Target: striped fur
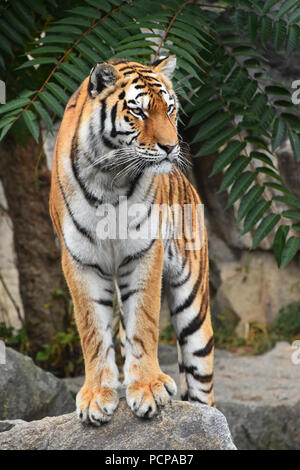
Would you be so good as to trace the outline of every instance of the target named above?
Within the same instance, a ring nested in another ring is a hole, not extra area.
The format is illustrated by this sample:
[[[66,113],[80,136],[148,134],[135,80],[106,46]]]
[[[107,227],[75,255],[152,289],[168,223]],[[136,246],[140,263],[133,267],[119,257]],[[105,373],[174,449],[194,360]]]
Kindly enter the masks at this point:
[[[159,315],[162,284],[164,278],[172,319],[177,336],[182,398],[198,404],[214,405],[213,394],[213,341],[209,305],[208,264],[207,239],[204,224],[197,231],[196,220],[196,206],[200,201],[197,193],[181,171],[182,158],[176,127],[177,100],[169,78],[175,67],[175,58],[171,56],[147,67],[137,63],[115,59],[106,64],[97,64],[67,105],[55,147],[50,200],[50,213],[62,247],[62,266],[73,299],[77,326],[80,334],[85,363],[85,382],[77,397],[77,410],[80,420],[98,425],[109,420],[118,404],[117,388],[119,384],[112,334],[113,312],[113,294],[116,288],[122,307],[120,335],[125,356],[124,374],[129,407],[139,416],[150,417],[176,393],[175,382],[160,370],[157,357]],[[195,232],[193,241],[198,242],[203,233],[202,247],[187,251],[188,237],[183,228],[178,237],[178,217],[168,207],[183,208],[186,203],[192,206],[192,228]],[[127,237],[99,237],[99,226],[104,216],[110,227],[114,227],[114,214],[120,218],[119,226],[128,230]],[[152,237],[136,238],[133,234],[150,224]],[[134,217],[129,217],[140,202],[144,210]],[[106,212],[108,202],[115,212]],[[123,222],[125,214],[129,218]]]

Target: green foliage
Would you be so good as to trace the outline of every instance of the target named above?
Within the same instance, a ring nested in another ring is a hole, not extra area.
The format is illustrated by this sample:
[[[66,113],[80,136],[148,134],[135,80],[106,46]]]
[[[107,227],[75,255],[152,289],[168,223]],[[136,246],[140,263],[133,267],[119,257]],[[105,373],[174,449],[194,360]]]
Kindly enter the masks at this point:
[[[30,355],[30,343],[28,338],[27,333],[25,328],[22,328],[16,332],[13,327],[8,327],[4,324],[0,324],[0,337],[8,347],[12,347],[25,355]]]
[[[300,137],[299,112],[292,103],[290,91],[267,72],[262,48],[284,51],[287,56],[300,47],[300,29],[298,23],[300,16],[299,2],[295,0],[276,1],[272,0],[229,0],[210,6],[200,2],[176,0],[154,0],[141,2],[137,0],[103,0],[61,1],[57,6],[55,0],[40,2],[36,0],[13,0],[0,6],[0,75],[8,84],[8,103],[0,107],[0,141],[21,122],[35,139],[39,140],[39,123],[41,119],[52,132],[52,122],[57,117],[61,118],[68,99],[86,76],[94,63],[104,61],[114,56],[137,60],[143,63],[149,63],[160,55],[176,54],[179,61],[174,80],[182,111],[181,120],[183,131],[189,128],[195,159],[218,152],[212,174],[224,173],[219,191],[229,191],[228,207],[240,200],[237,220],[243,223],[243,234],[252,231],[254,249],[270,232],[275,232],[274,253],[279,266],[285,267],[300,250],[299,228],[300,200],[285,187],[272,157],[276,157],[276,150],[287,137],[290,141],[296,160],[300,162]],[[291,198],[296,204],[290,212],[283,204],[290,205]],[[287,195],[287,200],[276,200],[278,193]],[[249,144],[256,149],[249,151]],[[256,161],[263,163],[259,168]]]
[[[278,341],[286,341],[291,344],[296,340],[300,340],[300,302],[294,302],[281,308],[277,317],[270,325],[266,326],[256,322],[250,322],[246,333],[244,337],[238,336],[235,330],[236,326],[235,316],[229,311],[225,311],[216,318],[212,317],[216,348],[229,350],[233,352],[238,352],[244,354],[261,354],[273,348]]]
[[[283,340],[287,341],[291,343],[295,340],[300,339],[300,302],[294,302],[281,308],[278,316],[273,323],[270,329],[276,335],[278,340]]]
[[[65,377],[81,375],[84,373],[83,360],[80,343],[80,339],[78,334],[73,316],[71,315],[69,319],[69,327],[64,331],[60,331],[56,333],[48,344],[44,344],[42,350],[38,351],[34,359],[37,364],[42,368],[53,373],[59,377]],[[32,356],[31,345],[27,333],[26,328],[22,328],[17,331],[11,327],[7,327],[3,324],[0,324],[0,338],[4,341],[6,345],[26,355]]]
[[[80,340],[73,317],[68,320],[70,320],[70,326],[64,331],[60,331],[55,334],[49,344],[44,344],[42,350],[37,352],[35,359],[36,363],[46,370],[50,371],[60,377],[66,377],[79,375],[83,373],[83,358],[81,353]]]
[[[160,342],[172,345],[176,345],[176,335],[173,326],[170,324],[169,323],[160,333],[159,340]]]

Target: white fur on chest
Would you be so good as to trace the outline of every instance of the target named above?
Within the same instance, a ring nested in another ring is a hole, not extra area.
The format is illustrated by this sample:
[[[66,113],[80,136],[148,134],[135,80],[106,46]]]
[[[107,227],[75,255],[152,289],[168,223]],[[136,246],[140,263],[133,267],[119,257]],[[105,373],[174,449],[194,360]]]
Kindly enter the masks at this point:
[[[151,217],[147,216],[153,197],[153,192],[147,193],[152,180],[150,176],[142,175],[132,195],[128,199],[124,195],[124,190],[120,191],[118,204],[102,203],[97,207],[90,204],[85,198],[82,191],[73,175],[69,159],[63,166],[71,188],[68,199],[71,214],[65,209],[63,221],[63,229],[65,241],[69,250],[86,264],[97,264],[107,273],[113,275],[117,273],[120,266],[126,257],[131,256],[147,247],[153,238],[158,238],[159,214],[157,210],[151,211]],[[101,179],[99,176],[96,195],[100,200],[104,194],[101,190]],[[90,234],[92,241],[87,238],[74,224],[74,219],[79,226]],[[94,176],[91,183],[86,187],[95,194],[94,182],[98,179]],[[111,197],[116,201],[116,193]]]

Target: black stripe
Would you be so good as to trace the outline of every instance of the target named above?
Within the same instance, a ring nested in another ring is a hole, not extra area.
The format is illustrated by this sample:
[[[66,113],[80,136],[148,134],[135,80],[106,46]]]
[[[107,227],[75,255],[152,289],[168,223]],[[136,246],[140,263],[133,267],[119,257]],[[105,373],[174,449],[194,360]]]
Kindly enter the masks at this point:
[[[115,131],[115,135],[113,136],[122,135],[130,135],[136,132],[137,131]]]
[[[119,69],[119,71],[130,70],[128,69],[133,70],[133,67],[129,65],[126,65],[126,66]]]
[[[127,300],[133,295],[140,292],[141,291],[143,290],[141,289],[134,289],[132,290],[127,292],[126,294],[122,295],[121,294],[121,298],[122,302],[125,302]]]
[[[106,280],[111,280],[111,275],[107,273],[106,273],[101,269],[99,265],[90,263],[85,263],[81,260],[71,251],[66,242],[66,240],[62,229],[57,211],[56,212],[58,225],[63,238],[64,244],[67,250],[70,255],[74,260],[75,261],[83,267],[87,267],[90,268],[95,269],[98,275],[102,278]]]
[[[111,122],[112,124],[111,137],[116,137],[116,126],[115,128],[116,116],[118,103],[117,101],[111,110]]]
[[[175,315],[180,313],[191,306],[196,296],[197,295],[201,280],[201,274],[200,271],[198,277],[194,285],[190,294],[182,304],[178,306],[175,310],[171,312],[171,316]]]
[[[109,140],[106,136],[102,135],[102,140],[103,142],[108,148],[113,149],[118,149],[119,147]]]
[[[128,145],[131,145],[134,140],[138,138],[138,137],[141,133],[141,131],[140,131],[134,136],[133,136]]]
[[[213,388],[213,383],[209,388],[208,390],[200,389],[201,392],[204,393],[208,394],[212,392]]]
[[[181,395],[181,400],[184,401],[188,401],[188,392],[185,392],[185,394]]]
[[[205,313],[201,318],[201,315],[202,305],[197,315],[181,332],[178,339],[179,344],[181,345],[185,344],[186,340],[186,337],[191,335],[200,329],[206,318],[207,309]]]
[[[127,256],[120,265],[120,269],[121,268],[128,264],[132,261],[139,259],[145,255],[151,248],[156,240],[157,239],[153,239],[149,245],[149,246],[141,250],[135,254],[133,255]]]
[[[74,177],[79,185],[84,196],[90,205],[95,206],[102,204],[102,200],[96,198],[93,194],[89,192],[84,183],[80,177],[79,172],[77,166],[75,162],[75,157],[74,155],[71,157],[72,161],[72,169]]]
[[[108,306],[112,307],[113,305],[113,304],[112,300],[108,300],[100,299],[99,300],[95,300],[93,301],[99,304],[99,305]]]
[[[130,226],[130,229],[139,229],[142,224],[149,218],[152,212],[153,206],[153,202],[154,204],[157,194],[157,188],[154,195],[154,196],[149,206],[147,213],[138,224],[134,226]]]
[[[196,381],[203,383],[207,383],[211,382],[213,378],[213,374],[209,374],[205,375],[198,374],[197,369],[195,366],[188,366],[190,367],[185,366],[185,372],[193,376]]]
[[[191,270],[190,268],[188,273],[183,280],[176,283],[170,283],[170,287],[175,288],[180,287],[184,284],[190,279],[191,275]]]
[[[125,284],[120,284],[119,287],[120,290],[124,289],[129,287],[129,284],[127,283]]]
[[[126,272],[122,274],[118,274],[119,277],[126,277],[132,274],[133,273],[133,269],[132,271],[126,271]]]
[[[135,188],[138,182],[142,175],[141,174],[137,176],[136,176],[134,180],[131,183],[131,185],[126,194],[126,197],[129,198],[133,195]]]
[[[100,103],[102,104],[101,109],[101,116],[100,114],[101,120],[101,132],[103,133],[105,125],[106,113],[106,101],[105,99]]]
[[[113,295],[114,292],[112,292],[114,291],[108,288],[103,289],[110,294]]]
[[[194,352],[193,355],[197,357],[205,357],[210,354],[213,348],[214,344],[214,338],[212,335],[211,337],[205,346],[205,347]]]
[[[141,92],[134,98],[136,99],[140,97],[140,96],[144,96],[148,94],[147,92]]]
[[[69,204],[66,196],[59,176],[58,169],[58,165],[56,166],[57,172],[56,170],[57,175],[57,179],[59,186],[59,188],[63,197],[66,206],[70,217],[77,230],[92,243],[95,244],[95,242],[89,230],[80,225],[78,221],[74,217]]]
[[[198,398],[194,396],[189,395],[189,399],[190,401],[199,402],[200,404],[207,405],[207,403]]]

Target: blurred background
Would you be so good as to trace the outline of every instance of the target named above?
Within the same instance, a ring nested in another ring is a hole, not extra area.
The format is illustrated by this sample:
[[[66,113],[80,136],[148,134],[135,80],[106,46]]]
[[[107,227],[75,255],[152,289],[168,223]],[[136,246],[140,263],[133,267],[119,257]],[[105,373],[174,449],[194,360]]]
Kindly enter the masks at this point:
[[[181,105],[179,128],[183,140],[191,145],[189,177],[199,192],[205,208],[209,245],[211,305],[216,347],[216,404],[227,418],[236,444],[242,448],[300,448],[299,353],[300,328],[299,213],[300,206],[299,105],[292,103],[293,81],[300,80],[299,43],[300,3],[294,2],[184,2],[68,1],[16,1],[0,2],[0,77],[3,83],[0,110],[0,337],[8,347],[32,358],[37,365],[65,381],[74,396],[84,375],[80,343],[74,320],[71,300],[61,271],[59,246],[50,220],[48,208],[52,155],[65,103],[96,61],[100,62],[114,56],[131,58],[146,63],[159,56],[175,53],[179,59],[174,81]],[[160,329],[160,359],[165,371],[177,376],[175,337],[170,321],[168,307],[163,302]],[[234,133],[223,139],[218,138],[232,124],[242,146],[238,155],[224,155]],[[242,165],[237,172],[233,166],[243,151],[256,179],[238,187],[248,168]],[[270,219],[262,235],[256,233],[264,215]],[[219,120],[220,107],[230,114],[231,122]],[[252,209],[253,223],[245,230],[245,218]],[[259,197],[249,201],[249,191],[258,189]],[[10,417],[29,420],[41,413]],[[242,70],[247,75],[243,82],[234,76]],[[205,124],[207,131],[204,137],[199,133]],[[267,98],[257,106],[258,96]],[[264,126],[266,112],[271,117]],[[230,62],[232,58],[238,58],[236,65]],[[260,203],[264,210],[255,212]],[[241,204],[247,207],[241,215]],[[234,185],[237,197],[231,194]]]

